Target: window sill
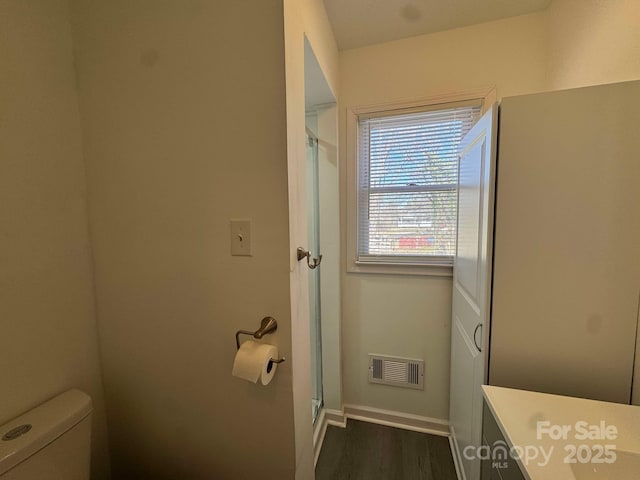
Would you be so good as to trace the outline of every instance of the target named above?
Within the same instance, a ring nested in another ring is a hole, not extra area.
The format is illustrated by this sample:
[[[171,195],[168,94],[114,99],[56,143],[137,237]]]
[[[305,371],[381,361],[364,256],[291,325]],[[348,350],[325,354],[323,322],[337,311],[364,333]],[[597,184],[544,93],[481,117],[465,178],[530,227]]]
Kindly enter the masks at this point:
[[[359,262],[349,261],[347,267],[347,273],[381,274],[392,275],[423,276],[449,277],[453,277],[453,265],[441,264],[415,264],[384,262]]]

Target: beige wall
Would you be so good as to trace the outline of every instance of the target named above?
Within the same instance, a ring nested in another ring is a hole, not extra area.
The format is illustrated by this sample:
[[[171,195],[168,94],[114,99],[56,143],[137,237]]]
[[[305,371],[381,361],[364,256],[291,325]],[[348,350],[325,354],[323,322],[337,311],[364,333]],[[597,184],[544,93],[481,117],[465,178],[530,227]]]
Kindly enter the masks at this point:
[[[71,34],[67,1],[61,0],[0,0],[0,223],[0,372],[0,424],[73,386],[83,390],[93,397],[93,479],[110,479],[109,472],[103,397],[96,334],[91,257],[87,222],[85,172],[83,163],[80,124],[73,66]]]
[[[95,249],[99,319],[111,437],[114,477],[121,479],[294,478],[295,465],[292,380],[291,326],[284,44],[282,2],[258,0],[229,1],[185,0],[179,2],[74,0],[74,30],[90,196],[91,226]],[[255,329],[265,314],[278,319],[279,330],[265,340],[277,344],[286,358],[269,387],[256,386],[231,376],[237,329]],[[231,257],[229,223],[230,218],[253,219],[253,257]]]
[[[345,403],[387,409],[439,419],[448,419],[451,295],[451,280],[447,278],[366,274],[349,273],[343,276],[343,378]],[[339,98],[340,140],[342,195],[345,199],[346,155],[345,141],[346,135],[345,107],[390,102],[488,86],[496,86],[498,96],[535,92],[545,89],[546,67],[546,34],[544,14],[535,14],[341,52],[340,61],[340,93]],[[421,391],[368,384],[368,353],[425,359],[425,390]],[[346,228],[343,211],[343,240]]]
[[[305,102],[304,91],[304,38],[307,37],[330,88],[336,95],[338,86],[338,53],[334,38],[321,0],[284,0],[284,15],[286,82],[287,156],[288,164],[289,205],[290,279],[292,328],[293,378],[296,451],[296,478],[303,479],[313,478],[313,447],[312,442],[310,365],[310,343],[307,266],[295,259],[295,247],[307,245],[306,202],[305,186],[306,182]]]
[[[554,0],[548,11],[549,58],[548,81],[550,90],[601,84],[632,80],[640,78],[640,3],[636,0]]]

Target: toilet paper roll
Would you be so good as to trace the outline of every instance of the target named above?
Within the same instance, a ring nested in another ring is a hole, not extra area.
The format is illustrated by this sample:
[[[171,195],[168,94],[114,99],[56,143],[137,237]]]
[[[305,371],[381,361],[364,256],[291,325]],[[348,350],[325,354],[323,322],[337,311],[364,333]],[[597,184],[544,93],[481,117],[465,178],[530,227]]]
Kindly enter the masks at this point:
[[[233,376],[255,383],[259,380],[264,385],[268,385],[272,379],[277,368],[277,364],[273,363],[269,369],[270,359],[278,359],[278,348],[272,345],[265,344],[250,340],[246,340],[240,347],[236,354],[232,372]]]

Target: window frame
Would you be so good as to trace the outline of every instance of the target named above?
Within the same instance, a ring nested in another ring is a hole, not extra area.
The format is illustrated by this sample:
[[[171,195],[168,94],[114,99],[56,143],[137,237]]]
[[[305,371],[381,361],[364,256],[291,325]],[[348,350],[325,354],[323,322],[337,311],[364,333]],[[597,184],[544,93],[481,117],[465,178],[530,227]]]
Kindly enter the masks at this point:
[[[378,273],[400,275],[422,275],[451,277],[453,273],[452,257],[432,257],[424,260],[409,256],[379,256],[367,261],[358,261],[358,211],[360,199],[358,184],[359,167],[358,162],[358,121],[360,117],[377,117],[433,110],[441,106],[446,108],[446,104],[481,101],[481,116],[496,101],[496,89],[492,87],[440,95],[431,97],[380,104],[347,107],[346,112],[347,136],[346,140],[347,157],[347,250],[346,269],[348,273]]]

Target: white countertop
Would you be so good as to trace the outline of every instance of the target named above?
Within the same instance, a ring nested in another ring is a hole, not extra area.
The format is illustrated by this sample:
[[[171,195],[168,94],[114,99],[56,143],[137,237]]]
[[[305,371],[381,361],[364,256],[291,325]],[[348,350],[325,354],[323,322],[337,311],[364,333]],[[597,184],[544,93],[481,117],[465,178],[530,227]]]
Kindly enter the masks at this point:
[[[640,480],[640,407],[491,386],[483,386],[483,394],[509,446],[516,446],[529,451],[529,459],[519,459],[518,462],[526,478],[530,480],[588,480],[595,479]],[[556,425],[557,432],[564,426],[565,434],[552,439],[553,432],[544,429]],[[615,452],[616,461],[595,463],[590,460],[611,458],[611,451]],[[577,460],[574,464],[564,462],[567,457]],[[584,431],[589,433],[588,438],[582,438]],[[543,451],[547,453],[548,462],[543,455]]]

